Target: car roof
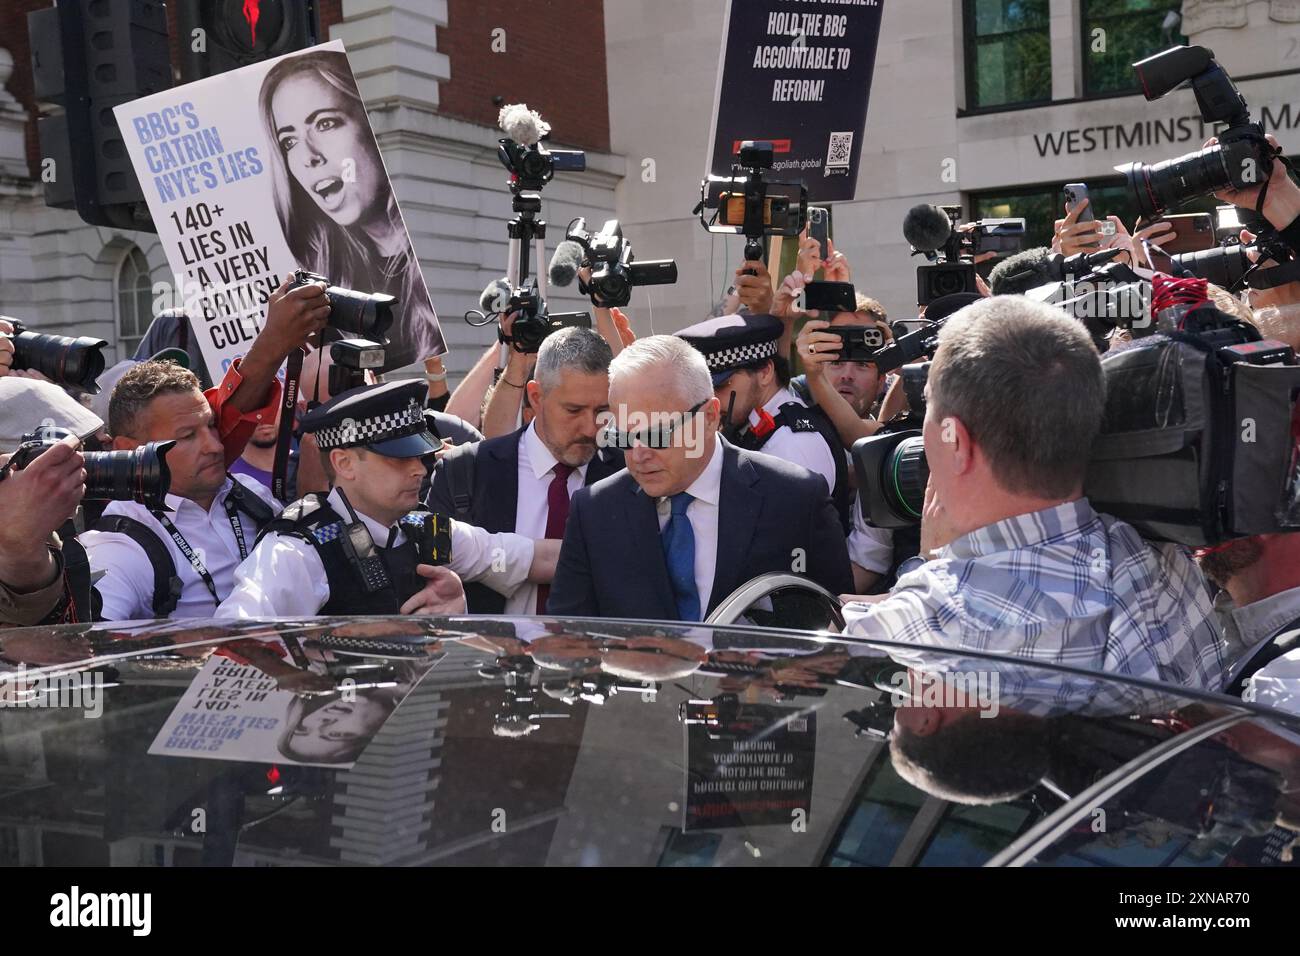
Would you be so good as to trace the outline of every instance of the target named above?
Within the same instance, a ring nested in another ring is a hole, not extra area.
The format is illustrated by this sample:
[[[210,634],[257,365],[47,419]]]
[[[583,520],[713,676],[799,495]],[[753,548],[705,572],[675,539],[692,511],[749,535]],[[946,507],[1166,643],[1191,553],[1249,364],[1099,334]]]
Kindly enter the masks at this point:
[[[1057,864],[1230,862],[1281,855],[1273,825],[1300,776],[1300,720],[1222,695],[986,654],[774,629],[626,621],[466,616],[457,619],[357,618],[230,622],[170,621],[0,630],[1,734],[45,758],[12,764],[0,776],[0,828],[39,830],[42,839],[0,843],[39,858],[0,862],[109,863],[108,843],[119,840],[112,862],[439,863],[681,865]],[[232,830],[222,838],[193,826],[201,818]],[[1234,800],[1212,798],[1231,783]]]

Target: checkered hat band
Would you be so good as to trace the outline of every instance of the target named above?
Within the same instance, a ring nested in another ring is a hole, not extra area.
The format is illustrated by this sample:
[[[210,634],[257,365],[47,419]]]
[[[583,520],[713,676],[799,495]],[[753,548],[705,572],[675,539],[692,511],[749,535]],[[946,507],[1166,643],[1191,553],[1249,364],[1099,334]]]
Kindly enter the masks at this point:
[[[344,421],[338,425],[320,429],[315,433],[318,447],[323,450],[341,447],[363,445],[405,436],[426,430],[426,424],[423,412],[419,406],[413,404],[402,410],[371,418]]]
[[[778,340],[770,340],[765,342],[739,346],[705,355],[706,363],[711,373],[739,367],[777,355],[778,351]]]

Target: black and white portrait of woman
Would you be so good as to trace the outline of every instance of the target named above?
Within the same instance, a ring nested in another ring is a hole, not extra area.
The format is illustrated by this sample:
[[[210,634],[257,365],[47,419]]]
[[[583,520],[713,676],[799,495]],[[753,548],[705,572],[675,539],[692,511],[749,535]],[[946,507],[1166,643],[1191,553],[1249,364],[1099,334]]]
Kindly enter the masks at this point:
[[[285,237],[300,267],[327,277],[333,285],[370,293],[383,292],[398,297],[384,368],[401,367],[446,350],[432,304],[345,53],[315,52],[283,59],[266,74],[259,95],[259,114],[280,162],[270,162],[276,209]]]

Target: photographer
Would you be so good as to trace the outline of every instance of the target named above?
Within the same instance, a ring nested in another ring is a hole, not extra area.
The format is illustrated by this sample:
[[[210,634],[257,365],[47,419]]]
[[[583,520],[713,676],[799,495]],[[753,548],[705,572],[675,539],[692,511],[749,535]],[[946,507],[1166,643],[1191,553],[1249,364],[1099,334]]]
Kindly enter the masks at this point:
[[[313,283],[292,288],[287,280],[270,298],[265,325],[243,358],[234,362],[218,387],[204,393],[195,374],[169,362],[150,361],[137,364],[118,380],[109,404],[109,427],[114,449],[128,450],[150,441],[177,441],[166,459],[172,479],[165,509],[155,512],[137,502],[114,501],[96,526],[81,537],[94,572],[104,572],[95,587],[102,599],[104,620],[128,620],[161,617],[208,617],[232,587],[234,567],[246,556],[259,527],[271,519],[277,507],[268,490],[252,479],[232,479],[227,470],[240,455],[257,426],[275,420],[280,390],[275,374],[288,355],[326,325],[330,309],[323,284]]]
[[[1187,685],[1218,690],[1226,674],[1225,644],[1216,627],[1204,581],[1185,550],[1171,544],[1146,544],[1130,525],[1096,513],[1081,492],[1093,441],[1099,431],[1104,405],[1104,381],[1099,357],[1083,326],[1050,307],[1011,295],[970,304],[946,321],[928,377],[924,440],[929,476],[921,523],[921,555],[904,562],[892,592],[872,605],[853,602],[844,608],[848,634],[943,647],[966,647],[1109,672],[1156,678],[1176,667]]]
[[[14,473],[0,485],[0,625],[28,626],[58,620],[58,607],[67,605],[62,544],[57,532],[79,505],[85,490],[85,473],[77,439],[68,437],[39,456],[27,467]],[[0,456],[0,467],[7,461],[8,455]]]

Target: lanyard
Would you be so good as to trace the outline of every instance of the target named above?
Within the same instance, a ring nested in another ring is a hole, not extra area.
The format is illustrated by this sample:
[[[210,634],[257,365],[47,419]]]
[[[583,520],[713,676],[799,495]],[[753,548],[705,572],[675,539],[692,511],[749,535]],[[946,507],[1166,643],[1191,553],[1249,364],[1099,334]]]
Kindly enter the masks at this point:
[[[214,580],[195,551],[165,513],[159,512],[154,515],[166,529],[179,550],[200,577],[216,604],[221,603]],[[224,502],[226,512],[236,539],[241,561],[248,556],[244,532],[233,501],[227,496]]]

